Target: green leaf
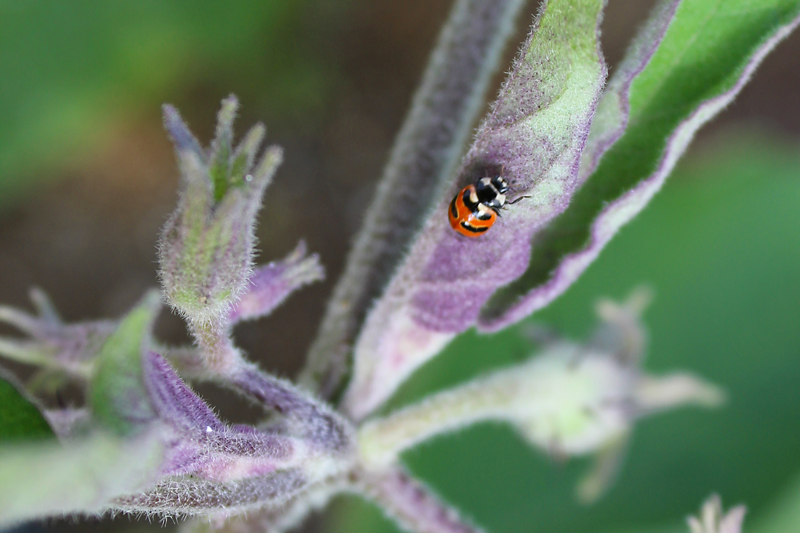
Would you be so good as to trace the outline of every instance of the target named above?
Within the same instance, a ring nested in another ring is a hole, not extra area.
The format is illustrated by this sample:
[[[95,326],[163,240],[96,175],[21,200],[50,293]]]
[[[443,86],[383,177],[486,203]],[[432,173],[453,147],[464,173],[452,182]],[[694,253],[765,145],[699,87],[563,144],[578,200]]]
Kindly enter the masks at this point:
[[[113,498],[143,489],[153,482],[163,458],[163,447],[156,432],[146,432],[135,439],[123,440],[107,434],[97,433],[86,439],[62,445],[56,442],[40,442],[23,446],[8,446],[0,448],[0,528],[28,520],[73,513],[98,514],[110,508]]]
[[[160,297],[158,291],[152,291],[146,295],[142,303],[131,311],[121,322],[116,332],[106,341],[99,354],[94,375],[91,380],[88,400],[94,416],[103,426],[119,435],[131,434],[155,417],[143,379],[141,356],[149,341],[152,324],[160,307]]]
[[[28,398],[15,378],[0,369],[0,445],[18,441],[47,439],[55,436],[50,426],[36,405]]]
[[[633,81],[630,91],[630,113],[627,131],[602,157],[595,172],[575,195],[568,209],[534,240],[530,266],[524,276],[496,295],[484,317],[484,327],[492,331],[545,306],[568,288],[594,259],[619,228],[635,217],[659,189],[698,128],[722,110],[738,93],[765,55],[797,25],[800,2],[792,0],[684,0],[679,6],[661,45],[644,70]]]

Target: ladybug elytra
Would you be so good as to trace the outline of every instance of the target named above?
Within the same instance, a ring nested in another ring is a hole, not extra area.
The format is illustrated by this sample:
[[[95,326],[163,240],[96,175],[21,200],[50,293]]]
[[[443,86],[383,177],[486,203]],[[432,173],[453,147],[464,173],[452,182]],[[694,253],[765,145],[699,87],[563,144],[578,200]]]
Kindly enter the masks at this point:
[[[474,184],[466,186],[455,196],[450,204],[448,212],[450,225],[457,232],[468,237],[476,237],[486,232],[494,224],[501,209],[506,203],[506,193],[509,189],[508,183],[503,177],[499,176],[481,178]],[[521,197],[511,203],[518,201]]]

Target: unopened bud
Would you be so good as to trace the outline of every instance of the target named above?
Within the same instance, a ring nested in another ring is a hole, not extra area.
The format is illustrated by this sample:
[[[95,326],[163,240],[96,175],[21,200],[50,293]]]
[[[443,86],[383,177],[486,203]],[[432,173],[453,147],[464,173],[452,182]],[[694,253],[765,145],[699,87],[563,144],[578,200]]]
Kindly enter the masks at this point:
[[[743,520],[746,512],[746,508],[742,504],[731,509],[724,515],[720,497],[717,495],[713,495],[705,501],[698,517],[689,517],[687,520],[691,533],[741,533]]]
[[[255,218],[261,204],[261,198],[281,160],[282,152],[278,147],[267,148],[257,165],[256,158],[265,130],[259,123],[247,133],[239,146],[234,149],[232,127],[238,105],[237,100],[232,96],[224,100],[219,114],[216,136],[208,151],[202,150],[174,108],[164,107],[165,124],[175,143],[182,175],[182,190],[178,206],[164,227],[159,246],[162,285],[168,302],[195,324],[205,324],[224,319],[235,301],[247,288],[247,282],[252,270]]]

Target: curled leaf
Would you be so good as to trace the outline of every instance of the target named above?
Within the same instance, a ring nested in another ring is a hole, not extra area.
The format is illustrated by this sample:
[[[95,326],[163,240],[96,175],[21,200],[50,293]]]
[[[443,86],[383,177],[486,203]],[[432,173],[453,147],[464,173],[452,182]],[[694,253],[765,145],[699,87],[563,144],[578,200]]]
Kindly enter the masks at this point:
[[[308,256],[305,243],[301,241],[294,250],[282,260],[272,262],[256,268],[249,280],[250,285],[247,290],[234,305],[231,310],[228,318],[231,324],[246,320],[251,320],[268,314],[282,303],[294,290],[311,283],[324,279],[324,269],[319,262],[319,257],[316,253]]]
[[[329,303],[317,338],[311,348],[308,363],[301,377],[301,383],[326,399],[338,394],[351,365],[351,350],[367,312],[384,289],[426,216],[438,198],[439,191],[446,188],[477,117],[506,43],[513,34],[515,17],[526,2],[522,0],[457,0],[438,39],[407,117],[399,133],[374,199],[366,214],[364,223],[348,259],[345,271]]]
[[[100,422],[105,428],[119,435],[126,435],[138,432],[156,418],[146,389],[142,373],[142,355],[152,342],[151,335],[152,325],[161,306],[160,296],[155,290],[146,295],[141,304],[128,313],[120,322],[116,330],[107,339],[100,351],[89,386],[88,402],[94,418]]]
[[[531,237],[567,205],[577,183],[579,161],[606,72],[599,49],[598,28],[603,6],[602,0],[550,0],[539,16],[492,110],[479,129],[474,144],[465,157],[456,180],[440,198],[423,231],[383,295],[368,316],[355,348],[355,372],[344,405],[355,418],[363,417],[385,400],[410,373],[440,350],[455,335],[476,324],[481,307],[497,289],[523,274],[529,261]],[[474,240],[454,232],[447,220],[448,205],[459,189],[483,177],[501,175],[509,182],[514,198],[530,196],[502,214],[492,229]]]
[[[529,268],[524,276],[496,294],[484,310],[478,325],[482,330],[495,331],[514,323],[547,305],[565,291],[597,257],[618,230],[634,218],[660,189],[699,128],[723,110],[739,93],[767,54],[800,23],[800,6],[794,1],[776,0],[754,3],[749,0],[732,0],[723,4],[702,0],[683,0],[678,7],[660,46],[642,71],[630,83],[625,80],[628,70],[621,70],[619,81],[612,81],[610,89],[629,87],[630,112],[627,116],[617,113],[616,121],[624,118],[628,129],[612,146],[590,145],[595,151],[583,168],[591,168],[599,158],[596,169],[576,194],[569,208],[534,239]],[[632,65],[646,48],[637,40],[624,63]],[[597,130],[597,136],[613,141],[617,134]],[[669,15],[668,3],[656,10],[656,17]],[[613,100],[623,97],[624,93],[609,95],[606,105],[613,109]],[[643,32],[644,37],[659,26],[656,20]]]

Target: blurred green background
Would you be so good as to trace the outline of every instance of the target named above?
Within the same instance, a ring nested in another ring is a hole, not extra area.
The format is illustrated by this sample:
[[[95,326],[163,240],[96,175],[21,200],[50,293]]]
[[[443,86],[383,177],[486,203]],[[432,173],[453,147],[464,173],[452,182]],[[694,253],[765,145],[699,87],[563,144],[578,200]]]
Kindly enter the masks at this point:
[[[257,120],[267,123],[270,140],[286,148],[286,160],[267,196],[259,230],[263,262],[281,256],[303,237],[328,267],[328,281],[300,292],[270,318],[237,329],[238,342],[267,368],[288,376],[298,370],[421,72],[451,1],[445,0],[368,1],[274,0],[221,2],[0,0],[0,302],[27,307],[27,289],[34,284],[47,289],[67,320],[119,315],[155,282],[155,246],[158,230],[176,200],[177,173],[170,143],[161,128],[160,104],[174,103],[203,142],[210,138],[219,101],[233,91],[243,102],[239,132]],[[682,519],[715,490],[727,504],[748,503],[748,532],[800,531],[800,252],[800,35],[796,33],[770,56],[736,103],[705,130],[652,206],[618,236],[577,285],[535,320],[546,321],[572,337],[583,338],[593,325],[592,304],[599,296],[621,297],[641,282],[651,284],[658,297],[645,318],[653,337],[646,366],[652,373],[687,368],[727,388],[731,402],[718,412],[689,409],[648,418],[636,427],[628,459],[614,489],[599,503],[583,508],[572,497],[575,481],[588,465],[584,460],[558,464],[529,449],[505,426],[481,426],[425,444],[403,457],[413,470],[492,532],[683,532]],[[491,368],[528,357],[532,350],[517,331],[498,336],[464,335],[445,354],[420,371],[393,402],[397,406]],[[613,72],[627,41],[653,2],[640,0],[610,0],[604,26],[604,49]],[[339,532],[393,531],[376,509],[353,498],[339,498],[329,519],[312,518],[304,527]],[[48,522],[49,529],[106,531],[152,525],[106,520]],[[247,418],[240,405],[220,390],[200,390],[229,420]],[[170,342],[186,339],[181,322],[165,315],[158,333]],[[532,3],[520,23],[519,42],[536,6]]]

